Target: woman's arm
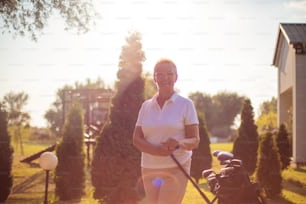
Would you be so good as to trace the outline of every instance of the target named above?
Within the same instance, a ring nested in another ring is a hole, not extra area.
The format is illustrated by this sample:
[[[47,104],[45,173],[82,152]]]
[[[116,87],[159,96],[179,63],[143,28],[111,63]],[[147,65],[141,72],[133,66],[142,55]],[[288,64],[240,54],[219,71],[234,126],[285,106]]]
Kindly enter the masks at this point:
[[[199,133],[199,129],[198,124],[193,124],[189,125],[185,125],[185,138],[178,141],[179,145],[179,147],[183,149],[190,150],[197,148],[199,144],[200,140]]]
[[[199,129],[197,124],[194,124],[190,125],[185,125],[185,138],[183,139],[177,140],[173,138],[170,138],[166,141],[162,143],[165,149],[174,150],[178,148],[181,148],[187,150],[192,150],[198,147],[200,140],[199,133]]]
[[[174,150],[171,150],[162,145],[154,145],[145,140],[142,130],[140,126],[136,126],[134,130],[133,139],[133,144],[139,151],[147,153],[158,156],[169,156],[172,152]]]

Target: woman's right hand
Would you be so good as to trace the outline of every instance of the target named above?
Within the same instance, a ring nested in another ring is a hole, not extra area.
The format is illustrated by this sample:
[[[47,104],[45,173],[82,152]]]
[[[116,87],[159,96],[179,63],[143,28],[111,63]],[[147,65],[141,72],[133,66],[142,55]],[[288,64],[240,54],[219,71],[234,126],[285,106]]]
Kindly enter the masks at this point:
[[[161,144],[161,146],[156,147],[158,148],[157,152],[156,152],[158,156],[170,156],[175,149],[176,148],[171,148],[166,144]]]

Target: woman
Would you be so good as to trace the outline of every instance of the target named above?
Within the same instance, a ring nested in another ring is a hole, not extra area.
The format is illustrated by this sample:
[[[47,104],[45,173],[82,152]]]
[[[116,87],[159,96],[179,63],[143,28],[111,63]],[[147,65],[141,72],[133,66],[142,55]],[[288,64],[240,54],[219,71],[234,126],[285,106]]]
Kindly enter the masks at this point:
[[[141,164],[142,170],[142,177],[147,201],[151,204],[180,204],[184,196],[188,179],[187,178],[172,159],[170,155],[173,154],[183,167],[186,172],[190,173],[192,149],[197,148],[199,141],[199,137],[198,120],[194,105],[191,100],[178,95],[174,90],[174,85],[178,78],[176,65],[170,59],[160,59],[154,67],[154,80],[158,88],[158,93],[154,95],[151,99],[145,101],[140,109],[133,136],[133,142],[135,147],[142,152]]]

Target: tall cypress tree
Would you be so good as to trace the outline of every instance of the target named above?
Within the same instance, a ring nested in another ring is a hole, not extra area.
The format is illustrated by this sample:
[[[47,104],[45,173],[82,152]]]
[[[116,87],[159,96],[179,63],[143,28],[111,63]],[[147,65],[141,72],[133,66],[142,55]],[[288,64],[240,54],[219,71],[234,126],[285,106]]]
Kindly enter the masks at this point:
[[[198,148],[193,150],[192,160],[191,167],[191,171],[190,173],[193,178],[195,178],[196,182],[199,183],[199,180],[202,176],[202,172],[203,170],[211,168],[212,163],[212,159],[210,147],[210,142],[208,133],[205,121],[203,114],[198,113],[199,123],[199,128],[200,142]]]
[[[235,157],[241,159],[245,168],[248,171],[249,175],[253,173],[256,167],[257,154],[258,144],[258,136],[257,127],[254,122],[254,115],[253,108],[249,99],[246,99],[244,102],[241,113],[241,122],[240,126],[238,130],[238,136],[234,142],[233,149],[233,153]]]
[[[11,145],[10,136],[7,129],[7,113],[4,108],[3,104],[0,103],[0,203],[5,202],[9,195],[13,184],[12,168],[13,156],[13,149]]]
[[[281,194],[282,184],[281,169],[280,158],[276,144],[275,140],[271,132],[268,132],[260,138],[260,143],[259,145],[257,167],[255,173],[256,179],[265,192],[267,197],[272,198],[277,195]]]
[[[67,118],[64,125],[63,132],[63,138],[61,142],[57,147],[56,152],[58,159],[58,165],[55,172],[55,181],[56,187],[55,191],[60,200],[79,200],[82,196],[84,192],[85,184],[85,163],[84,140],[84,125],[83,112],[80,104],[73,104],[68,113]]]
[[[282,163],[281,168],[283,170],[287,168],[290,164],[290,155],[291,157],[289,143],[288,133],[284,124],[281,124],[279,128],[279,130],[276,136],[276,141],[278,149],[278,151],[280,155],[281,163]]]
[[[119,61],[119,69],[117,73],[116,93],[112,100],[112,106],[110,112],[110,123],[104,127],[102,134],[97,139],[97,144],[94,152],[94,156],[92,164],[92,181],[94,188],[94,198],[103,200],[103,202],[113,204],[132,203],[136,203],[139,198],[137,192],[137,183],[140,178],[140,152],[133,146],[132,141],[133,133],[139,110],[144,99],[144,80],[141,75],[142,73],[142,64],[145,60],[145,56],[142,50],[141,37],[140,33],[136,32],[132,32],[126,39],[126,44],[123,46]]]

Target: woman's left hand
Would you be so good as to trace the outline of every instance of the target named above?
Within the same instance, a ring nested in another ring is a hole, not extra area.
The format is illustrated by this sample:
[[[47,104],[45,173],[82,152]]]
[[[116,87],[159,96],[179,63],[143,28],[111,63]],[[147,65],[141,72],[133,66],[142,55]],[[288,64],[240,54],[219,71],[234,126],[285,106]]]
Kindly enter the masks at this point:
[[[179,143],[176,139],[170,138],[164,142],[161,143],[161,144],[163,147],[164,148],[170,151],[171,152],[172,152],[178,148],[179,148]]]

